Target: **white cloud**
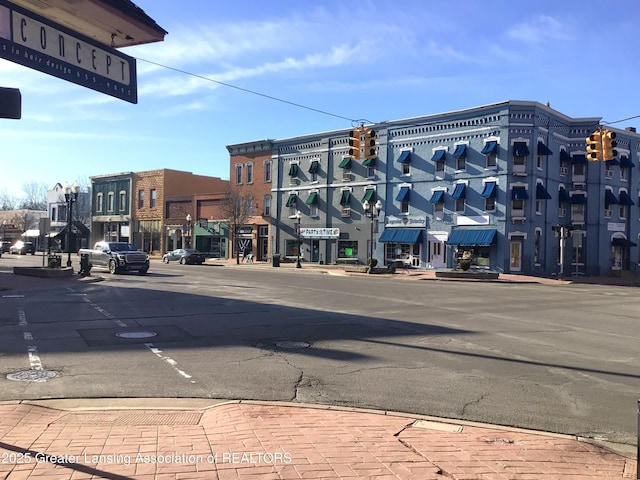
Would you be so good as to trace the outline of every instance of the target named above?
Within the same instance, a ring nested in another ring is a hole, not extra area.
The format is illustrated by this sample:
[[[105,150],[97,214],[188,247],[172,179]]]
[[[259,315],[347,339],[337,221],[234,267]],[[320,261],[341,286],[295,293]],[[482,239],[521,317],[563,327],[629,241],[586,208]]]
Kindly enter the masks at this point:
[[[510,29],[506,34],[511,38],[528,43],[540,43],[549,40],[565,40],[569,38],[567,31],[567,27],[553,17],[542,15],[538,15],[530,20],[519,24]]]

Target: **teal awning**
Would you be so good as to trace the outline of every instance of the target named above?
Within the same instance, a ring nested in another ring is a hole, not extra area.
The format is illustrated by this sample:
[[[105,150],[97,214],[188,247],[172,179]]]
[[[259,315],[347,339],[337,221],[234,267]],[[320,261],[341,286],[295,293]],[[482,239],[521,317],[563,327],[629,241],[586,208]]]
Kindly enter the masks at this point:
[[[374,197],[375,191],[374,189],[367,189],[365,190],[365,194],[363,197],[361,203],[363,203],[366,201],[370,203],[372,202]]]
[[[586,155],[582,154],[583,155],[575,155],[571,157],[571,162],[574,164],[587,164],[587,159]]]
[[[374,158],[369,158],[365,159],[362,163],[363,166],[367,167],[371,167],[375,166],[376,160],[375,156]]]
[[[318,198],[318,192],[311,192],[308,197],[305,203],[307,205],[313,205],[317,204]]]
[[[583,194],[574,194],[572,195],[571,196],[571,203],[574,204],[586,204],[586,196]]]
[[[319,165],[320,167],[319,161],[312,161],[308,172],[312,174],[316,174],[319,170]]]
[[[496,229],[458,229],[452,231],[447,241],[448,245],[471,246],[489,246],[494,242],[497,231]]]
[[[349,205],[350,201],[350,195],[351,195],[349,190],[343,190],[341,195],[340,204],[341,206],[345,206]]]
[[[414,244],[420,241],[423,230],[417,229],[395,228],[388,228],[383,231],[378,242],[385,243]]]
[[[291,207],[295,205],[296,205],[297,197],[297,195],[295,194],[290,194],[286,204],[287,207]]]
[[[293,177],[297,177],[298,175],[298,171],[299,167],[298,164],[291,164],[289,171],[289,176]]]
[[[563,162],[572,162],[572,158],[570,154],[565,150],[560,150],[560,161]]]
[[[340,168],[350,168],[351,162],[351,157],[343,157],[343,158],[339,165],[337,166]]]

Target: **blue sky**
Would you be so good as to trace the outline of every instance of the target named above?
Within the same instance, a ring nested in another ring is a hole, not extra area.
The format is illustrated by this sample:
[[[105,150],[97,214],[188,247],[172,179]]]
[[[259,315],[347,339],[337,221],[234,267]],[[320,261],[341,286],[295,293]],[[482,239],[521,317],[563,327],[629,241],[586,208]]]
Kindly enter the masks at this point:
[[[133,0],[168,33],[164,42],[122,49],[124,53],[138,58],[138,102],[136,106],[0,59],[0,86],[21,88],[23,103],[23,120],[0,120],[1,165],[0,190],[19,196],[24,182],[64,183],[101,174],[171,168],[228,179],[229,161],[226,145],[268,138],[275,139],[350,127],[350,119],[379,122],[456,110],[512,99],[545,102],[571,117],[600,117],[610,122],[640,115],[639,67],[637,53],[640,8],[636,0],[621,0],[613,4],[575,0],[525,2],[508,0],[417,0],[345,2],[341,0],[307,2],[290,0],[233,2],[218,0]],[[332,114],[328,115],[282,103],[154,65],[144,59]],[[640,126],[638,118],[614,126]]]

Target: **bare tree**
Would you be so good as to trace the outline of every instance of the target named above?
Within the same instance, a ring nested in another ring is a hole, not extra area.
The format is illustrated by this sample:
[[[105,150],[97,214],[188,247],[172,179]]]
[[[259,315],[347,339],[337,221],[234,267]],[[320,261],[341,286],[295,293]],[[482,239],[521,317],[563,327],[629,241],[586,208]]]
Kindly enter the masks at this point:
[[[46,184],[42,182],[34,182],[27,182],[23,184],[22,189],[25,194],[25,196],[22,202],[21,208],[31,210],[47,210],[47,196],[48,188]]]
[[[255,215],[254,199],[253,195],[234,185],[229,185],[226,191],[226,197],[220,206],[220,210],[223,216],[229,221],[230,235],[237,263],[240,264],[240,256],[239,233],[240,229],[247,221],[251,217]]]
[[[4,189],[0,191],[0,210],[4,211],[11,210],[15,210],[19,203],[18,197],[9,194],[7,190]]]

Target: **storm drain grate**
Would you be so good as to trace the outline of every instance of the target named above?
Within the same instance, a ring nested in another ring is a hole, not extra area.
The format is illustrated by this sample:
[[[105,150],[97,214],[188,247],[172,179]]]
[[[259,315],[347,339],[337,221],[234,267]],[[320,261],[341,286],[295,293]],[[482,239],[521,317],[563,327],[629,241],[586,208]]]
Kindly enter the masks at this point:
[[[198,425],[202,416],[201,412],[173,412],[159,413],[137,412],[126,413],[108,412],[101,413],[70,413],[58,419],[53,423],[63,423],[77,425],[87,425],[106,424],[122,426],[135,426],[158,425],[174,426],[175,425]]]
[[[45,382],[56,377],[57,376],[56,372],[45,370],[28,370],[20,371],[12,373],[6,375],[6,379],[14,381],[35,382]]]
[[[277,348],[290,349],[298,349],[307,348],[311,345],[307,342],[299,341],[280,341],[275,344]]]
[[[157,336],[157,332],[147,331],[131,331],[127,332],[119,332],[114,335],[120,338],[132,339],[136,339],[151,338]]]

